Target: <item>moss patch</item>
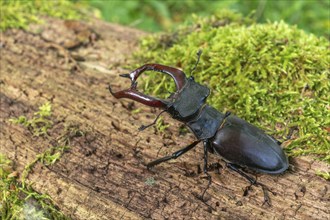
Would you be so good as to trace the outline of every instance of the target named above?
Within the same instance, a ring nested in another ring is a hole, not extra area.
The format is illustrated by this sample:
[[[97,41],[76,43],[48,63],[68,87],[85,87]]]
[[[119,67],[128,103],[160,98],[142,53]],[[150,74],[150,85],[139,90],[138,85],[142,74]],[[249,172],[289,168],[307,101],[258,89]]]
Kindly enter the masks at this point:
[[[36,192],[29,186],[20,185],[22,184],[17,181],[17,173],[12,168],[12,162],[5,157],[4,155],[0,154],[0,188],[1,192],[0,201],[0,219],[26,219],[28,216],[28,219],[68,219],[54,207],[49,196],[44,194],[40,194]]]
[[[49,118],[51,115],[51,106],[50,102],[46,102],[46,103],[39,107],[39,111],[37,111],[31,119],[29,119],[25,116],[20,116],[17,118],[11,118],[9,121],[15,124],[19,124],[22,125],[27,128],[32,132],[34,136],[46,135],[49,128],[51,128],[51,127],[53,123]]]
[[[65,216],[53,206],[51,198],[45,194],[40,194],[34,191],[31,186],[22,184],[17,180],[18,175],[16,171],[13,170],[11,161],[7,159],[4,155],[0,154],[0,189],[1,193],[0,200],[0,218],[3,219],[70,219]]]
[[[47,102],[40,106],[38,111],[34,113],[34,117],[30,118],[23,116],[10,119],[11,122],[15,124],[19,124],[29,129],[32,135],[38,138],[48,140],[50,146],[45,148],[44,152],[37,155],[32,161],[25,165],[24,171],[20,174],[13,170],[11,161],[6,158],[5,155],[0,154],[0,191],[2,192],[0,196],[0,219],[29,219],[69,219],[60,212],[54,205],[51,198],[47,195],[36,192],[31,185],[26,184],[26,179],[37,163],[40,163],[46,166],[50,166],[56,163],[68,149],[70,149],[70,143],[73,138],[83,136],[84,134],[77,125],[67,125],[62,129],[61,133],[54,138],[52,138],[53,131],[49,135],[49,131],[53,130],[52,112],[52,107],[50,102]]]
[[[199,49],[203,50],[201,61],[193,74],[197,82],[208,85],[212,92],[207,102],[222,112],[230,111],[242,118],[260,127],[270,134],[283,141],[287,151],[292,155],[312,154],[321,159],[330,163],[330,140],[329,136],[330,124],[330,79],[329,69],[330,59],[329,41],[324,38],[317,37],[282,22],[263,24],[255,24],[251,20],[229,11],[224,11],[208,18],[195,17],[193,23],[180,28],[174,32],[148,37],[142,41],[140,51],[136,56],[140,64],[148,62],[159,63],[183,69],[188,76],[196,60],[196,53]],[[160,96],[170,90],[174,91],[174,84],[168,82],[156,74],[151,74],[144,82],[144,88],[146,93]]]
[[[18,0],[0,0],[1,15],[0,30],[3,31],[9,28],[25,28],[31,23],[35,23],[42,22],[41,16],[47,16],[56,17],[69,20],[74,19],[82,19],[89,16],[83,15],[87,12],[86,8],[88,8],[87,4],[81,4],[75,3],[71,1],[65,0],[48,1],[40,0],[28,0],[24,1]]]

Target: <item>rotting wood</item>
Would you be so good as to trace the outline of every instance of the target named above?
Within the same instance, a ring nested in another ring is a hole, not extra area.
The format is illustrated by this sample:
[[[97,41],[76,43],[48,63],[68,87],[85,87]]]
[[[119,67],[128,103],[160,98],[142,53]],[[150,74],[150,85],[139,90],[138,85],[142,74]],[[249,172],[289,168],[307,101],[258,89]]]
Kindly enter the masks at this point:
[[[254,187],[248,196],[243,196],[244,188],[249,185],[242,177],[224,168],[220,168],[220,174],[210,172],[213,182],[206,194],[207,205],[196,198],[207,185],[207,181],[202,174],[198,174],[197,167],[202,164],[202,147],[198,147],[177,160],[162,164],[149,171],[145,167],[146,163],[158,157],[166,155],[193,141],[192,134],[179,135],[179,123],[165,115],[165,120],[172,126],[160,135],[152,127],[141,133],[137,129],[142,124],[148,124],[155,116],[155,110],[130,101],[114,99],[107,90],[107,86],[110,82],[116,90],[128,86],[129,82],[119,78],[117,74],[128,72],[124,69],[132,51],[136,50],[138,37],[146,34],[139,31],[98,21],[94,21],[88,24],[78,22],[74,24],[52,19],[46,24],[32,26],[29,31],[11,30],[1,34],[1,68],[0,73],[1,97],[1,136],[0,151],[15,161],[16,168],[19,172],[41,152],[49,146],[50,140],[33,137],[25,128],[9,123],[8,118],[31,114],[47,100],[53,104],[55,124],[49,138],[56,138],[62,128],[69,125],[76,126],[84,132],[84,136],[73,139],[70,144],[71,148],[55,165],[49,166],[38,164],[27,178],[37,192],[49,194],[64,213],[74,219],[330,219],[330,186],[329,182],[315,175],[316,170],[329,170],[329,166],[308,157],[301,157],[290,160],[293,169],[280,176],[259,175],[258,180],[268,186],[277,195],[271,195],[272,207],[262,206],[263,198],[262,189]],[[77,42],[80,25],[86,39],[82,42]],[[218,162],[219,158],[211,154],[210,163]],[[130,110],[138,108],[142,110],[137,114],[132,114]]]

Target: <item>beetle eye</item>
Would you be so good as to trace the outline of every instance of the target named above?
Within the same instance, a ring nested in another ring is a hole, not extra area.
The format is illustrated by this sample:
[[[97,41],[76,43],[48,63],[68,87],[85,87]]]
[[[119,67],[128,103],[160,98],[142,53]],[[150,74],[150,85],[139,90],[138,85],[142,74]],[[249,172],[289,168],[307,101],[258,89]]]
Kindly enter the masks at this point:
[[[190,76],[189,79],[194,81],[194,77],[192,76]]]

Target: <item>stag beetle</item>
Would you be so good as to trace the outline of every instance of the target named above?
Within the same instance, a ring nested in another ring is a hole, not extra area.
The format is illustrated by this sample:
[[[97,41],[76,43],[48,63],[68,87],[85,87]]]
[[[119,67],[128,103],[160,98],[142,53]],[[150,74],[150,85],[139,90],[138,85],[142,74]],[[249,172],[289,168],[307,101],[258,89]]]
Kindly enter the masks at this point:
[[[288,167],[288,160],[278,141],[266,134],[260,129],[253,125],[233,115],[229,112],[221,113],[211,106],[205,103],[210,93],[210,89],[196,82],[192,76],[187,78],[184,72],[178,69],[158,64],[146,64],[128,74],[122,74],[119,76],[131,79],[131,87],[125,90],[113,92],[109,84],[109,92],[116,98],[126,98],[134,100],[148,106],[164,109],[156,118],[154,122],[147,126],[141,126],[138,130],[143,130],[156,122],[160,114],[167,111],[173,118],[182,122],[193,132],[197,140],[185,147],[175,152],[171,155],[160,158],[147,164],[147,169],[166,161],[177,158],[195,147],[198,143],[203,142],[204,148],[204,172],[208,178],[209,182],[207,187],[202,194],[202,199],[211,182],[211,176],[207,173],[208,165],[208,152],[219,155],[223,158],[229,168],[237,172],[250,181],[251,185],[257,185],[263,187],[265,202],[269,203],[269,199],[265,191],[266,187],[242,171],[241,168],[247,168],[253,171],[269,174],[279,174],[285,171]],[[172,93],[168,99],[161,99],[149,96],[142,93],[137,90],[137,80],[141,73],[146,71],[154,71],[167,74],[173,78],[176,86],[176,92]],[[201,51],[199,51],[197,61],[192,71],[195,70],[201,55]]]

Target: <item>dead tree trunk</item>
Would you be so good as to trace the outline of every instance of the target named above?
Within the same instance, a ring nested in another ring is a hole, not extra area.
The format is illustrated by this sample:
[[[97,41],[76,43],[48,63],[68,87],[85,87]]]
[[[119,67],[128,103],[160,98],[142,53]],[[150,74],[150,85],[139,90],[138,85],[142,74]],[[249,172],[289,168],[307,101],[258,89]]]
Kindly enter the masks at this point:
[[[137,129],[141,124],[150,123],[155,116],[155,110],[130,101],[114,99],[107,90],[107,86],[110,82],[116,90],[128,86],[129,82],[119,78],[117,74],[129,72],[125,66],[130,55],[136,48],[138,37],[146,34],[135,30],[98,21],[87,24],[76,22],[66,22],[50,19],[47,24],[31,27],[29,31],[11,30],[1,33],[1,40],[0,44],[1,58],[0,82],[1,86],[1,133],[0,153],[7,155],[15,164],[19,172],[40,153],[49,147],[54,139],[67,127],[77,127],[84,135],[70,140],[70,148],[56,164],[49,166],[38,163],[27,178],[37,192],[49,194],[62,211],[73,219],[330,219],[330,183],[314,174],[317,169],[330,169],[326,164],[304,157],[292,159],[293,169],[280,176],[259,175],[257,180],[268,186],[276,195],[271,194],[272,206],[263,205],[263,196],[261,188],[253,187],[248,196],[243,196],[243,192],[248,183],[240,176],[224,168],[220,168],[220,173],[212,172],[212,184],[206,195],[204,204],[198,197],[207,185],[207,181],[197,168],[202,162],[202,147],[198,147],[177,160],[162,164],[149,171],[145,167],[146,162],[171,153],[193,141],[192,134],[180,135],[177,122],[166,116],[165,118],[171,126],[164,133],[159,133],[153,127],[139,133]],[[54,126],[47,138],[34,137],[24,128],[9,122],[9,118],[24,115],[32,115],[36,108],[48,100],[52,103]],[[210,155],[210,163],[219,161],[218,157]],[[139,114],[133,114],[131,110],[140,109]]]

